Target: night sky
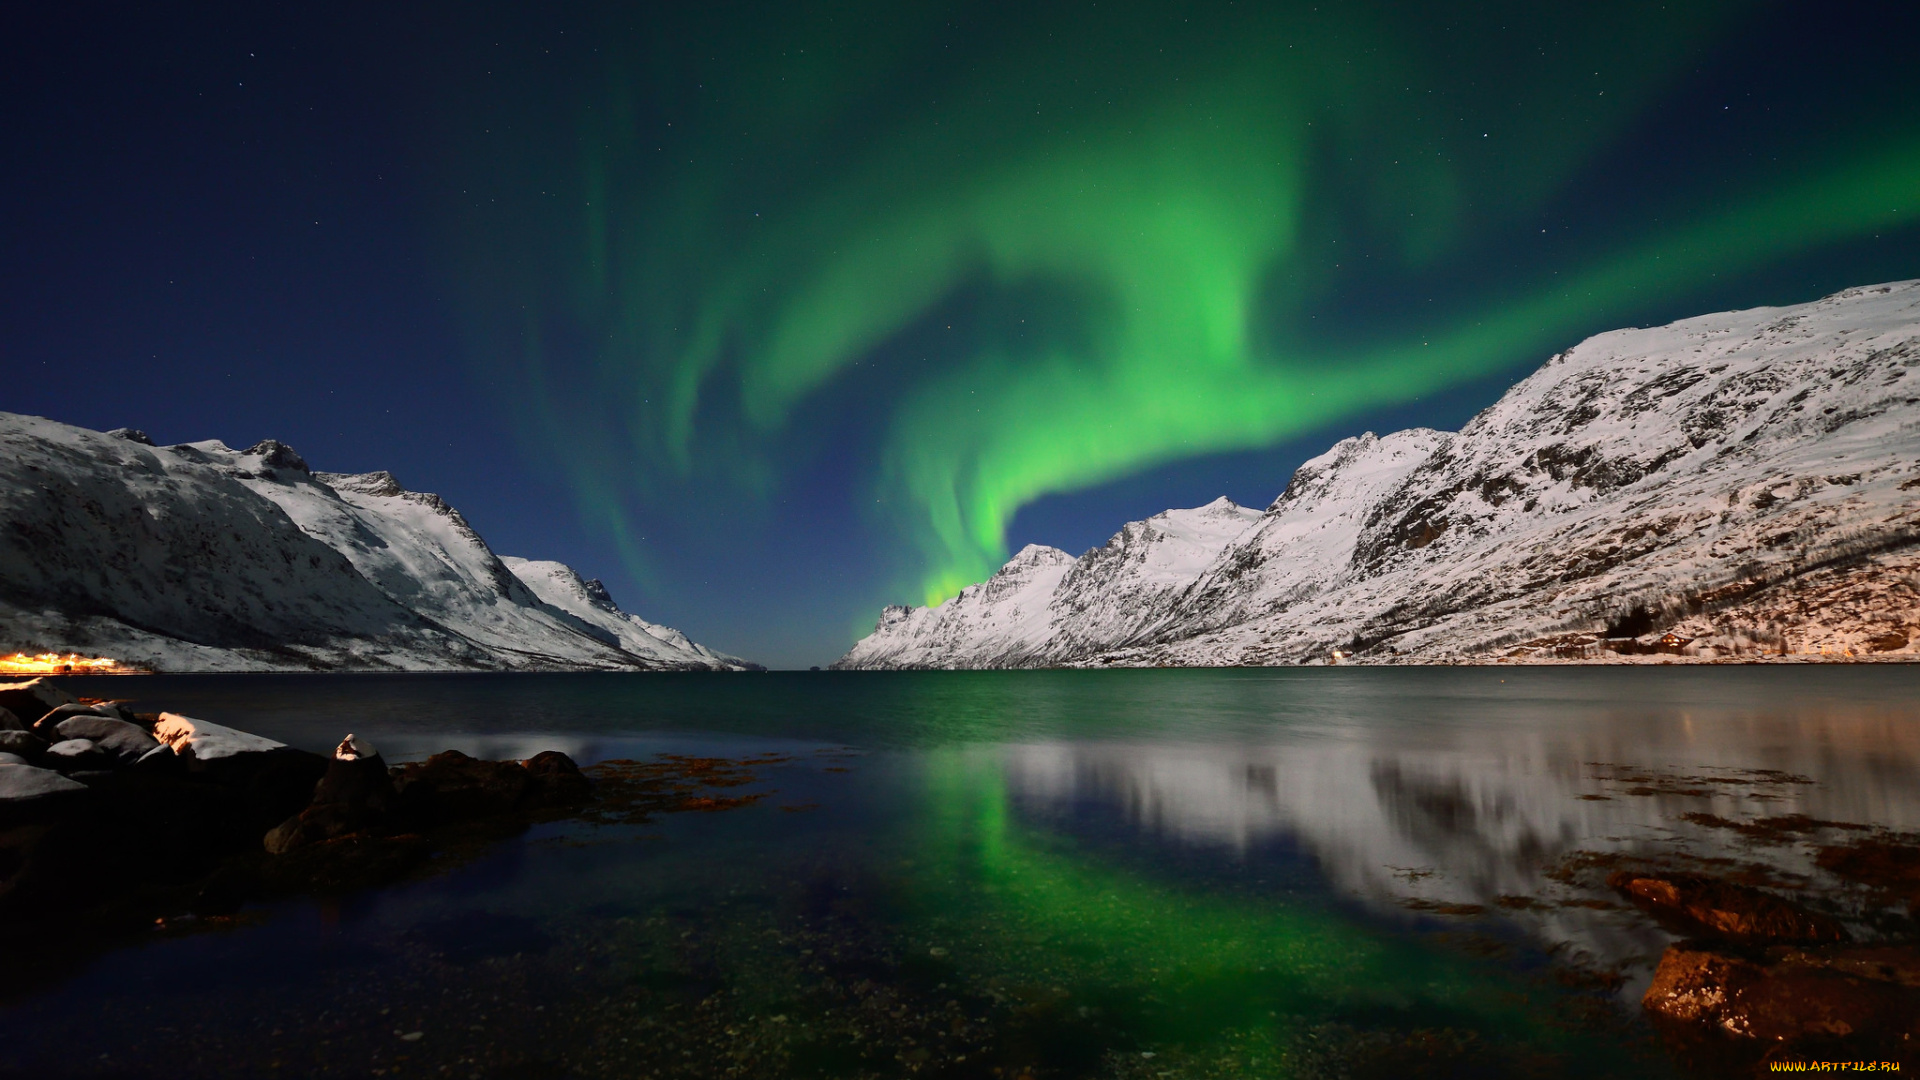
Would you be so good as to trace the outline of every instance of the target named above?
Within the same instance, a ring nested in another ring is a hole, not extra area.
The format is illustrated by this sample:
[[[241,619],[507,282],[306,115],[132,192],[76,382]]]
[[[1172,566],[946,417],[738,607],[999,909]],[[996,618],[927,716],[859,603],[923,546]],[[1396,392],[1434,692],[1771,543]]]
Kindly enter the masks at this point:
[[[283,439],[323,470],[385,469],[456,504],[501,553],[563,560],[605,581],[626,608],[775,667],[827,663],[869,628],[884,602],[935,603],[1034,540],[1083,551],[1132,518],[1225,495],[1263,507],[1300,462],[1345,435],[1421,424],[1454,428],[1549,355],[1591,333],[1734,307],[1801,302],[1850,285],[1920,276],[1920,6],[1909,3],[1340,3],[781,4],[22,5],[1,18],[0,408],[97,428],[139,426],[159,441]]]

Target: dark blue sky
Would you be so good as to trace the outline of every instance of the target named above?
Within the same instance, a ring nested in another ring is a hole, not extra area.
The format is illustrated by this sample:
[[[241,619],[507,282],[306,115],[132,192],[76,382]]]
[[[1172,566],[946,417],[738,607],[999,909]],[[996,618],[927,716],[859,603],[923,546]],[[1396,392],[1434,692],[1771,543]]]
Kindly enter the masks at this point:
[[[1849,171],[1910,151],[1920,137],[1919,17],[1908,3],[1703,4],[1698,19],[1606,4],[1546,15],[1494,4],[1452,21],[1425,5],[1347,4],[1204,34],[1171,24],[1167,9],[958,6],[862,23],[755,5],[228,6],[46,5],[5,15],[0,217],[0,408],[96,428],[139,426],[159,441],[283,439],[325,471],[386,470],[457,505],[500,553],[563,560],[606,582],[623,605],[714,646],[784,667],[830,662],[888,601],[921,602],[920,582],[960,555],[935,526],[926,477],[967,484],[1010,446],[1042,445],[1032,423],[946,432],[940,461],[912,465],[928,407],[958,387],[1004,393],[987,415],[1019,413],[1008,372],[1057,361],[1093,387],[1127,372],[1125,329],[1100,314],[1126,265],[1001,254],[1009,208],[1053,169],[1102,170],[1098,132],[1151,124],[1194,71],[1285,64],[1295,38],[1335,61],[1378,65],[1349,92],[1257,88],[1222,106],[1252,132],[1299,117],[1292,239],[1266,256],[1249,288],[1248,354],[1365,357],[1369,348],[1533,297],[1562,275],[1630,273],[1629,247],[1659,243],[1784,190],[1834,199]],[[1555,349],[1593,332],[1731,307],[1803,301],[1848,285],[1920,275],[1920,232],[1898,217],[1731,252],[1724,265],[1573,306],[1537,340],[1506,342],[1420,393],[1210,442],[1162,432],[1164,447],[1085,468],[1037,461],[1017,499],[961,494],[966,538],[980,535],[977,506],[1005,514],[1004,550],[1035,541],[1082,551],[1129,519],[1222,495],[1264,506],[1299,462],[1358,430],[1457,425]],[[837,241],[957,230],[947,207],[982,206],[952,243],[963,266],[918,270],[911,304],[816,319],[813,286],[847,280]],[[803,366],[782,342],[845,333],[786,398],[766,390]],[[1502,156],[1468,160],[1472,127],[1530,134]],[[1169,55],[1165,72],[1090,93],[1094,77]],[[699,387],[682,439],[662,403],[675,385]],[[1114,110],[1076,126],[1016,118],[1093,107]],[[1440,165],[1402,182],[1398,155],[1428,152]],[[1444,213],[1445,231],[1416,233],[1398,220]],[[707,353],[685,327],[704,321],[722,335]],[[1195,131],[1214,121],[1209,99],[1190,105]],[[1083,224],[1040,223],[1071,241]]]

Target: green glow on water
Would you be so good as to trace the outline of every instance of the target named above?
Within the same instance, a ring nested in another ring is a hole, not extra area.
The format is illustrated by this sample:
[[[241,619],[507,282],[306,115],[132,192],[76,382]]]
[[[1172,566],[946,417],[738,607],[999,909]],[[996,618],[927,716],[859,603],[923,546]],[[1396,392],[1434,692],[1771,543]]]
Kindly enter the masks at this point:
[[[926,813],[906,847],[919,853],[905,886],[914,912],[899,930],[910,952],[924,939],[947,953],[960,981],[1068,1014],[1077,1002],[1120,1012],[1132,1048],[1156,1047],[1166,1066],[1233,1059],[1240,1075],[1291,1076],[1312,1056],[1313,1040],[1327,1025],[1353,1024],[1417,1041],[1430,1031],[1473,1032],[1512,1061],[1553,1059],[1576,1075],[1602,1075],[1633,1067],[1634,1049],[1574,1031],[1564,1011],[1565,998],[1502,964],[1473,960],[1456,947],[1370,925],[1324,895],[1219,888],[1112,863],[1015,819],[998,763],[990,753],[957,750],[932,753],[924,763]]]

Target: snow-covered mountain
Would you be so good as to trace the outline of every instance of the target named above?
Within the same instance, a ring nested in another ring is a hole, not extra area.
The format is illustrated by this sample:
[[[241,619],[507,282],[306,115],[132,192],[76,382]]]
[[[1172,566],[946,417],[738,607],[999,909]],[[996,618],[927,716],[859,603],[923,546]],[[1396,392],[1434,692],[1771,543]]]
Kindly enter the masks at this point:
[[[751,666],[621,612],[601,588],[559,564],[500,560],[457,511],[433,494],[406,491],[385,471],[359,475],[314,473],[293,449],[270,439],[241,452],[212,441],[157,448],[138,431],[96,432],[39,418],[0,414],[0,651],[81,651],[165,670],[375,669],[721,669]]]
[[[1553,358],[1456,433],[1418,430],[1348,439],[1304,465],[1262,515],[1219,502],[1138,522],[1075,561],[1054,549],[1028,547],[991,579],[932,609],[893,608],[836,666],[844,668],[1081,665],[1261,665],[1347,659],[1362,661],[1819,655],[1912,656],[1920,649],[1920,280],[1855,288],[1807,305],[1724,313],[1596,336]],[[1668,631],[1686,642],[1658,645]]]

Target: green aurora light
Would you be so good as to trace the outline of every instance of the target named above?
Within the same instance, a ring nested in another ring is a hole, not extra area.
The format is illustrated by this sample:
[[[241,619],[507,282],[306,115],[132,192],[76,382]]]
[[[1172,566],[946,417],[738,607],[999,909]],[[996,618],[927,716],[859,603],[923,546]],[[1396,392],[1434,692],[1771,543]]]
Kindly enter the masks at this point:
[[[1020,507],[1185,458],[1269,446],[1367,407],[1413,399],[1541,357],[1610,313],[1908,222],[1920,204],[1920,142],[1913,125],[1863,124],[1795,138],[1781,158],[1605,205],[1607,224],[1576,243],[1526,250],[1522,240],[1581,209],[1573,191],[1606,186],[1599,166],[1711,45],[1763,9],[1737,4],[1477,7],[1470,15],[1405,5],[1321,4],[1180,7],[1068,4],[1025,14],[852,5],[803,10],[721,7],[696,16],[610,14],[565,68],[526,63],[477,100],[489,126],[458,140],[453,157],[496,194],[459,221],[480,338],[517,341],[509,361],[537,441],[559,449],[582,506],[639,560],[630,509],[777,492],[802,468],[852,469],[861,503],[911,537],[918,556],[895,585],[932,604],[994,570]],[[810,418],[841,397],[872,434],[861,460],[822,463],[828,438]],[[1370,288],[1380,291],[1378,318],[1334,318],[1338,303]],[[607,422],[582,421],[579,384]]]

